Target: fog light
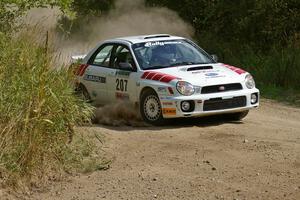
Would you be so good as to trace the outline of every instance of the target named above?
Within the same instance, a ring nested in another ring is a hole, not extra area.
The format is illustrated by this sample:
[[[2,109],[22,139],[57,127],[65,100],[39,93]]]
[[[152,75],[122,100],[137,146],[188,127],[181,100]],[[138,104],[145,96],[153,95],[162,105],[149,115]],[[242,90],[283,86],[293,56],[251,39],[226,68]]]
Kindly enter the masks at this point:
[[[181,103],[181,107],[184,112],[186,112],[190,110],[191,106],[190,102],[186,101],[185,101]]]
[[[258,101],[258,94],[257,93],[253,93],[252,95],[251,93],[251,104],[256,104]]]

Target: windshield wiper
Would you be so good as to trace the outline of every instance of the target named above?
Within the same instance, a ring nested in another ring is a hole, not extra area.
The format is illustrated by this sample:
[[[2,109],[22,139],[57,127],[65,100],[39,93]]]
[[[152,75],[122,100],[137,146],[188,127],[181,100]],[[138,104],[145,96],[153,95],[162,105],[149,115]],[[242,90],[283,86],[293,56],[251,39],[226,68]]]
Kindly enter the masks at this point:
[[[157,69],[166,68],[170,66],[164,66],[160,65],[158,66],[153,66],[143,69],[146,70],[150,70]]]
[[[203,63],[197,62],[199,63],[195,62],[189,62],[185,61],[187,62],[180,62],[176,63],[166,66],[161,65],[153,66],[143,69],[145,70],[149,70],[158,69],[165,68],[174,67],[188,65],[192,65],[203,64],[207,64],[209,63],[201,62]]]
[[[187,65],[191,65],[196,64],[194,62],[190,62],[184,61],[186,62],[180,62],[169,65],[172,66],[176,66]]]

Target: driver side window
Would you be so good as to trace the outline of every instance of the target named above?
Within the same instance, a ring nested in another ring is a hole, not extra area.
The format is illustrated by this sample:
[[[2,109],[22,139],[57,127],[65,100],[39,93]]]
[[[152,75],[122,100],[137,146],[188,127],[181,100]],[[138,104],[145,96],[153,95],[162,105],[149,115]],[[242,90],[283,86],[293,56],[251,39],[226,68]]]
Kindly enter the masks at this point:
[[[94,56],[94,57],[92,61],[92,64],[98,66],[109,67],[110,63],[111,54],[113,49],[113,45],[108,45],[104,47]]]
[[[122,70],[122,65],[128,66],[128,68],[127,70],[134,71],[136,70],[136,66],[132,55],[128,48],[120,45],[116,49],[115,55],[113,59],[113,67]],[[131,70],[130,69],[131,67]]]

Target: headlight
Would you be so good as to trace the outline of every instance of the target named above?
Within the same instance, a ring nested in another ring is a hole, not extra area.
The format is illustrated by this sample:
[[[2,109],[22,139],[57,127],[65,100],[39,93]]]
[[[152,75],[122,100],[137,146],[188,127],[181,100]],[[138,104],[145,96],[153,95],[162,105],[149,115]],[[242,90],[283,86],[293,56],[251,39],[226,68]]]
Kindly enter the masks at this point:
[[[194,94],[195,90],[193,85],[187,82],[183,81],[179,81],[177,84],[177,88],[176,86],[178,92],[183,95],[188,96],[192,96],[190,95]]]
[[[248,74],[245,79],[245,83],[247,88],[249,89],[253,89],[255,86],[255,82],[253,77],[251,76],[253,75]]]

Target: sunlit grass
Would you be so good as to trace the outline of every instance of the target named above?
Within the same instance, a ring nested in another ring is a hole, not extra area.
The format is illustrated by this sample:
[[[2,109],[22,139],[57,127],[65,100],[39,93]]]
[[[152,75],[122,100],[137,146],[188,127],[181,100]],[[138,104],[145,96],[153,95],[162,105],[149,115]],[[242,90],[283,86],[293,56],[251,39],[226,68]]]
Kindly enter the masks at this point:
[[[63,168],[67,170],[68,166],[80,167],[80,163],[93,152],[93,147],[87,143],[81,138],[81,142],[77,144],[78,149],[74,150],[74,126],[89,123],[94,109],[73,94],[72,75],[66,68],[62,67],[55,69],[46,48],[37,44],[32,40],[27,37],[21,37],[14,41],[2,35],[0,35],[0,113],[0,176],[3,183],[14,185],[21,181],[28,183],[34,178],[47,176],[46,172],[58,170]]]

